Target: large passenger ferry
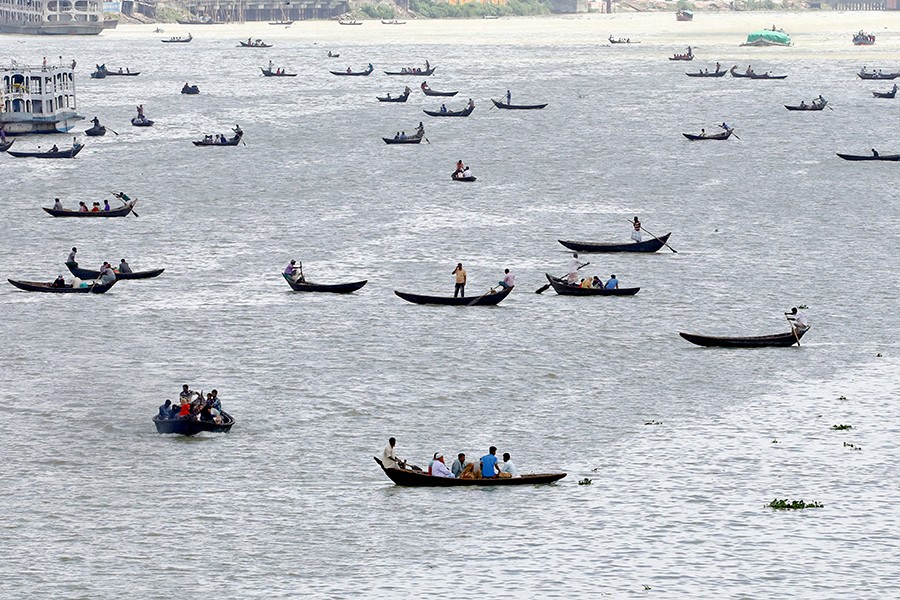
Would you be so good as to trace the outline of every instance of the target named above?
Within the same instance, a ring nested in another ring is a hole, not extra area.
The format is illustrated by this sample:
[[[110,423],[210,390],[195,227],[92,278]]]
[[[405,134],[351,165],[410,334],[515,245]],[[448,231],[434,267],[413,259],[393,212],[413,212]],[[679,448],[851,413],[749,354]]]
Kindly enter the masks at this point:
[[[43,65],[39,67],[18,65],[14,63],[8,67],[0,67],[0,127],[7,134],[42,133],[67,132],[84,118],[76,113],[74,62],[70,65]]]
[[[0,33],[67,35],[95,35],[114,25],[104,25],[104,20],[101,0],[0,0]]]

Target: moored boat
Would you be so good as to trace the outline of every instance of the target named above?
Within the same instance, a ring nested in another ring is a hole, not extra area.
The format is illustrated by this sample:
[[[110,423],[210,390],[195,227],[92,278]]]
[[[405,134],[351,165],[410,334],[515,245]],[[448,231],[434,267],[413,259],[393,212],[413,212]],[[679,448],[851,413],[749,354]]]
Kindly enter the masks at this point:
[[[491,100],[496,108],[501,109],[524,110],[537,110],[545,108],[549,103],[540,104],[522,105],[516,105],[508,103],[503,102],[492,98]]]
[[[294,21],[290,20],[286,21],[282,21],[270,22],[267,24],[272,25],[276,25],[287,26],[292,25]]]
[[[631,288],[583,288],[579,285],[569,285],[565,279],[556,277],[545,273],[546,277],[556,293],[560,295],[573,296],[632,296],[638,293],[641,287]]]
[[[25,157],[49,159],[66,158],[74,158],[83,149],[84,145],[79,143],[74,143],[72,147],[66,150],[25,152],[8,150],[7,153],[11,156],[18,158]]]
[[[399,486],[412,487],[460,487],[483,486],[506,486],[548,484],[555,482],[567,476],[567,473],[563,472],[540,474],[524,474],[518,477],[502,477],[471,479],[464,479],[452,477],[441,477],[431,476],[427,472],[391,467],[385,467],[382,461],[376,457],[374,459],[389,479]]]
[[[193,417],[182,417],[166,419],[162,419],[159,415],[155,415],[152,419],[159,434],[175,434],[188,436],[192,436],[202,432],[219,433],[228,433],[236,421],[228,412],[221,411],[222,423],[217,423],[213,421],[200,420]]]
[[[618,253],[622,252],[643,253],[654,253],[661,249],[668,240],[672,233],[667,233],[657,239],[652,239],[640,242],[620,243],[599,243],[579,241],[559,240],[557,242],[570,249],[578,252],[595,253]]]
[[[411,303],[426,305],[472,306],[493,306],[498,304],[503,300],[511,293],[515,286],[494,292],[490,290],[487,294],[467,297],[458,297],[430,296],[403,292],[395,290],[395,294],[399,297]]]
[[[107,292],[116,282],[115,280],[108,284],[85,282],[81,282],[77,288],[71,284],[67,284],[63,287],[54,286],[53,283],[21,281],[21,280],[8,279],[8,282],[14,286],[24,291],[51,293],[87,293],[102,294]]]
[[[127,280],[148,279],[157,277],[163,273],[165,268],[143,271],[137,271],[129,273],[121,273],[114,269],[117,280]],[[91,280],[100,278],[100,272],[95,270],[80,268],[76,263],[66,262],[65,264],[73,276],[77,277],[84,280]]]
[[[680,332],[679,335],[686,340],[696,345],[710,347],[750,348],[765,347],[789,347],[799,343],[800,340],[809,328],[798,328],[793,331],[774,335],[743,337],[725,337],[709,336]]]
[[[366,285],[367,280],[338,284],[319,284],[305,280],[295,280],[288,275],[283,273],[283,276],[290,286],[293,291],[307,292],[341,293],[343,294],[355,292]]]

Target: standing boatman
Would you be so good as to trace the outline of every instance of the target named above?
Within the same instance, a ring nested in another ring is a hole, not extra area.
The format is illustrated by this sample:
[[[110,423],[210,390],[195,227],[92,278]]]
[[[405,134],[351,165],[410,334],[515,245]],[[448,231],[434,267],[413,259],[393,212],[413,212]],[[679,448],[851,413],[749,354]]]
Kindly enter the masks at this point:
[[[631,239],[638,243],[642,241],[641,227],[641,223],[638,217],[635,215],[633,222],[633,230],[631,234]]]
[[[575,252],[569,262],[567,277],[567,283],[571,285],[575,285],[578,281],[578,275],[577,271],[586,264],[581,262],[578,257],[578,253]]]
[[[455,280],[454,299],[458,296],[465,298],[465,287],[467,279],[467,275],[461,262],[459,262],[451,274],[455,276]]]

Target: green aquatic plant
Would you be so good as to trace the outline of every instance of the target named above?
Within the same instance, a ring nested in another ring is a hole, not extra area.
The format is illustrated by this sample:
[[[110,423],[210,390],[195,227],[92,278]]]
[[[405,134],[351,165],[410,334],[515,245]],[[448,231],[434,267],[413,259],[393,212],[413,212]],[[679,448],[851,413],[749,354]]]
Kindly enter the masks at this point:
[[[846,430],[853,429],[851,425],[840,424],[836,424],[831,427],[832,430]]]
[[[848,447],[852,449],[853,450],[861,451],[862,449],[861,447],[849,442],[844,442],[843,445],[844,447]]]
[[[578,484],[581,485],[590,485],[592,484],[592,480],[589,478],[585,478],[581,480],[579,480]]]
[[[807,508],[819,508],[824,507],[824,505],[815,501],[807,503],[803,500],[797,500],[779,499],[775,498],[768,506],[773,509],[778,510],[801,510]]]
[[[660,421],[653,420],[646,422],[645,421],[645,425],[660,425],[664,424]]]

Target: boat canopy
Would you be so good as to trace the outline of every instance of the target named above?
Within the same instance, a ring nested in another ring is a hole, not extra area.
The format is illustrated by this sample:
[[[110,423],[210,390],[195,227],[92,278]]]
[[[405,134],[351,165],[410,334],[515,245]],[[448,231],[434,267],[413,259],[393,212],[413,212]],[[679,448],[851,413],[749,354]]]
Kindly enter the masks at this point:
[[[762,30],[748,35],[746,44],[751,45],[782,45],[786,46],[791,44],[791,39],[789,35],[782,31]]]

